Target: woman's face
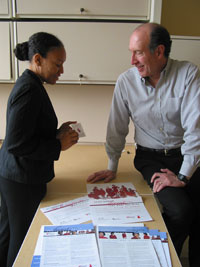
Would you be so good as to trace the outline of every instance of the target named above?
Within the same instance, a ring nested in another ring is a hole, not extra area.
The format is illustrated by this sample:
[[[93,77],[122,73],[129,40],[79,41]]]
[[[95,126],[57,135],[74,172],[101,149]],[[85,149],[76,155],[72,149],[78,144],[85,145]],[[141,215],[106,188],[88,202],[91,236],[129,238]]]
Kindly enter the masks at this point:
[[[66,60],[66,52],[63,46],[58,48],[56,48],[48,52],[46,58],[40,57],[40,68],[39,75],[42,80],[43,81],[50,84],[55,84],[59,77],[64,71],[63,64]]]

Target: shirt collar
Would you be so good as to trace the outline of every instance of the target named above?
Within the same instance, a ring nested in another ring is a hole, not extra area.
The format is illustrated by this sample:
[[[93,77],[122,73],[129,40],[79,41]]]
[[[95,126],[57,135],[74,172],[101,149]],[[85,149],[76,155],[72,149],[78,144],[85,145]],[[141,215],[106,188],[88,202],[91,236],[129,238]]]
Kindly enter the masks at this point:
[[[172,63],[172,59],[168,58],[167,63],[165,67],[162,71],[161,74],[163,75],[167,75],[169,71],[170,67]]]
[[[172,59],[170,58],[168,58],[166,66],[164,68],[161,73],[161,77],[166,76],[169,71],[170,67],[172,63]],[[144,78],[140,76],[141,81],[143,84],[147,84],[148,82],[148,78]]]

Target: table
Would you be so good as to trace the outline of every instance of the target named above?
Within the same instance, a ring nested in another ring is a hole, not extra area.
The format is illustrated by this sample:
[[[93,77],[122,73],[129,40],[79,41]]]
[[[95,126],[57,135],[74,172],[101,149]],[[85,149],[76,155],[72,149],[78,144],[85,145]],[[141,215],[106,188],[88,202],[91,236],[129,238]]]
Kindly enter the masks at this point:
[[[42,201],[36,213],[14,264],[14,267],[25,267],[30,266],[41,225],[50,225],[51,223],[41,211],[40,208],[64,202],[86,195],[87,191],[86,186],[86,179],[93,172],[107,168],[107,156],[103,145],[84,145],[78,144],[66,151],[61,153],[59,161],[55,162],[55,178],[48,184],[46,197]],[[167,232],[165,224],[162,218],[161,213],[153,194],[151,190],[143,179],[140,173],[133,167],[133,160],[135,153],[134,146],[127,145],[123,152],[120,160],[117,178],[112,182],[132,182],[136,188],[137,192],[142,196],[143,201],[153,220],[153,221],[143,223],[150,229],[158,229],[161,231]],[[173,245],[170,236],[168,236],[172,263],[174,267],[182,267]]]

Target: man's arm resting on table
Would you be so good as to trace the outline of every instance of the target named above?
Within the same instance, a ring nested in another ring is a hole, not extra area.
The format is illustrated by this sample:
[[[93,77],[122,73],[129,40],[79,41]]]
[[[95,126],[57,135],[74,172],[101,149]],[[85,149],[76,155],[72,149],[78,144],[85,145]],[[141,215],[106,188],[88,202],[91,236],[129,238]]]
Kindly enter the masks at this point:
[[[94,183],[99,181],[104,180],[105,183],[107,183],[116,178],[116,173],[117,172],[113,171],[107,169],[105,170],[99,171],[94,173],[88,177],[87,182],[89,182]]]

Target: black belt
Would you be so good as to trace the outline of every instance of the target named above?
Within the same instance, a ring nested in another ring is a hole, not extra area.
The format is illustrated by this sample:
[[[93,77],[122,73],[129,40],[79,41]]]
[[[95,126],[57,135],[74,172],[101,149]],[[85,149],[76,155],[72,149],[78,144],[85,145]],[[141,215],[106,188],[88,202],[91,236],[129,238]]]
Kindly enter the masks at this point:
[[[167,156],[173,155],[181,152],[181,148],[180,147],[173,149],[156,149],[144,147],[140,145],[137,144],[137,149],[143,151],[152,152],[160,154],[163,154]]]

